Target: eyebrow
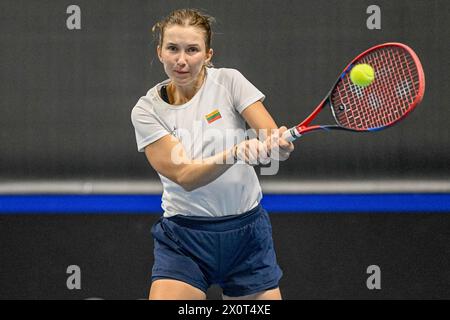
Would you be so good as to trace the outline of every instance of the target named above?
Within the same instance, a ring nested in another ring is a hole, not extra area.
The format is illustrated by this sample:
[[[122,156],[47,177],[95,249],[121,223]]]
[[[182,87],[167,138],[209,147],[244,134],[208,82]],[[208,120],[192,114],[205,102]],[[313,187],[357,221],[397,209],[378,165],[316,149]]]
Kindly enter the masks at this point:
[[[201,47],[197,44],[188,44],[187,46],[192,47],[190,46]],[[172,45],[176,46],[179,44],[169,42],[169,43],[166,44],[168,45]]]

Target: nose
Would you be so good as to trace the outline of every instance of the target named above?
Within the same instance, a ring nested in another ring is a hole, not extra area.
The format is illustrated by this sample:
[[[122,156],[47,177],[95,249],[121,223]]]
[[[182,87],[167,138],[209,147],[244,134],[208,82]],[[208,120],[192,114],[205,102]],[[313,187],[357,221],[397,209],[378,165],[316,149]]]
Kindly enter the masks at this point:
[[[177,61],[177,65],[182,66],[184,66],[186,63],[186,59],[185,54],[182,50],[178,56]]]

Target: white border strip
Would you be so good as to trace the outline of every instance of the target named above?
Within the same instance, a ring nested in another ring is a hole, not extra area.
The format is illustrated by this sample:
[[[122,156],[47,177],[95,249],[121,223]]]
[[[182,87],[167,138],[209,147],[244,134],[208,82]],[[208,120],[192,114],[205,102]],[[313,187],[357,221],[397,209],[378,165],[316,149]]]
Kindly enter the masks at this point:
[[[388,180],[344,181],[335,180],[333,181],[316,181],[294,182],[267,182],[262,185],[264,191],[270,193],[304,194],[317,193],[450,193],[450,181],[428,180],[429,181],[419,180]]]
[[[332,193],[450,193],[450,181],[444,180],[381,180],[347,181],[336,180],[322,181],[266,181],[262,180],[261,185],[264,193],[287,194],[309,194]],[[0,182],[0,194],[117,194],[162,194],[162,186],[159,181],[151,180],[146,181],[120,180],[63,180],[59,181],[6,181]]]

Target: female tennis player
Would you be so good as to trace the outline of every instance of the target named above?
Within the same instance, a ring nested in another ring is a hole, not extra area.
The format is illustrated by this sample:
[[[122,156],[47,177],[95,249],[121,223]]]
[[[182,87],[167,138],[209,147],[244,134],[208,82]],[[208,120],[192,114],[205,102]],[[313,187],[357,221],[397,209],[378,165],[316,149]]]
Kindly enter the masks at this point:
[[[206,291],[214,283],[222,287],[224,299],[282,299],[278,283],[283,274],[277,262],[273,244],[271,224],[267,213],[260,203],[262,196],[261,188],[253,166],[271,161],[286,160],[295,147],[280,137],[286,128],[281,126],[280,130],[262,103],[265,96],[236,69],[212,68],[211,25],[213,18],[193,9],[183,9],[175,11],[154,26],[153,30],[158,39],[157,54],[169,79],[157,84],[145,96],[141,97],[132,111],[132,121],[135,129],[138,151],[144,152],[150,164],[158,173],[163,184],[162,207],[165,213],[151,229],[154,240],[154,262],[149,299],[206,299]],[[257,132],[259,139],[246,137],[246,123]]]

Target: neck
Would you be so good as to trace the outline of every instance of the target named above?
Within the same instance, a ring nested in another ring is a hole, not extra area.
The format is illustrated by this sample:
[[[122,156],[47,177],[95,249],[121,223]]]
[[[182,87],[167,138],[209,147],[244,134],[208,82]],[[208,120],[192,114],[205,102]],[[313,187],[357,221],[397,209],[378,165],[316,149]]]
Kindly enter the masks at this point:
[[[188,87],[182,87],[174,85],[173,82],[170,82],[167,87],[168,94],[170,103],[176,105],[180,105],[185,103],[191,100],[201,87],[205,78],[206,72],[204,67],[199,76],[193,85]]]

